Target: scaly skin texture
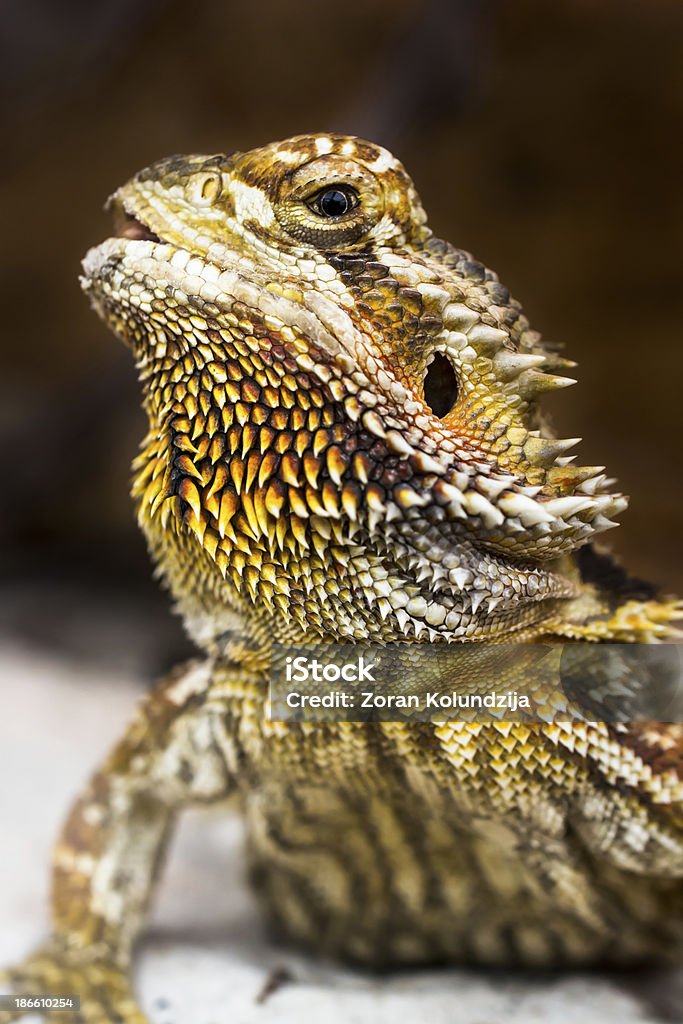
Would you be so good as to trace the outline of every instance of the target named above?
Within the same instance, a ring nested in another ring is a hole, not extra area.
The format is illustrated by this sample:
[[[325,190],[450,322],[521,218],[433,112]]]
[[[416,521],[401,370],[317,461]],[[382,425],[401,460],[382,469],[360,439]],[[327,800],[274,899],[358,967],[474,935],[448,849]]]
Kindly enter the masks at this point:
[[[398,161],[380,147],[346,136],[303,136],[242,155],[171,157],[140,172],[112,198],[118,233],[86,256],[84,286],[99,314],[134,351],[150,428],[135,466],[134,495],[152,555],[204,657],[163,681],[72,810],[54,854],[53,940],[9,976],[18,991],[81,993],[86,1022],[143,1021],[126,980],[131,956],[174,816],[187,803],[237,797],[244,815],[254,879],[273,923],[288,936],[320,951],[377,967],[438,961],[544,965],[626,962],[678,954],[683,933],[682,728],[574,723],[278,724],[265,717],[270,641],[406,641],[422,643],[580,639],[650,642],[671,637],[680,608],[629,580],[590,543],[626,505],[597,467],[577,467],[566,453],[574,442],[553,439],[537,405],[541,394],[566,385],[568,362],[544,345],[493,273],[431,233],[414,186]]]

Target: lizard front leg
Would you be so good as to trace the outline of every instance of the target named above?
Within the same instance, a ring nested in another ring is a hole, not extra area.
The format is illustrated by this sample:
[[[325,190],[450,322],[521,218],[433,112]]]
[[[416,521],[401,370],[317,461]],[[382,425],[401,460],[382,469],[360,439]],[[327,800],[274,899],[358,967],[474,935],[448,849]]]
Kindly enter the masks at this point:
[[[80,996],[80,1012],[45,1012],[46,1020],[83,1024],[142,1024],[147,1020],[132,995],[129,978],[132,947],[142,925],[177,810],[186,803],[217,800],[229,795],[231,785],[218,739],[218,704],[209,700],[213,670],[212,662],[194,662],[171,674],[146,698],[132,724],[71,809],[55,850],[53,866],[52,907],[53,933],[49,942],[20,965],[0,978],[9,983],[17,994]],[[16,1019],[18,1012],[4,1019]]]

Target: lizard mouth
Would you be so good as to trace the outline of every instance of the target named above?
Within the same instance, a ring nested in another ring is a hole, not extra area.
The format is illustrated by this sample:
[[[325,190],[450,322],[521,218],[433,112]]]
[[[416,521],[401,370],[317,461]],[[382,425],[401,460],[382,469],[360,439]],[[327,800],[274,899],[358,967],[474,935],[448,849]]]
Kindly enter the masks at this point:
[[[115,236],[131,240],[146,240],[159,243],[163,240],[145,224],[140,219],[120,208],[116,208],[114,214],[114,224]]]

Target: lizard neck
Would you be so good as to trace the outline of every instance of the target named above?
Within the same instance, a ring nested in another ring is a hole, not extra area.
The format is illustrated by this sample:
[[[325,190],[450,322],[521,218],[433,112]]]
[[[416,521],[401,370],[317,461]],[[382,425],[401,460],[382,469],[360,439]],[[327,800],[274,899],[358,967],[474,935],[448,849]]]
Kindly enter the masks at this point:
[[[342,513],[316,517],[314,538],[294,547],[289,531],[280,538],[280,519],[265,506],[265,495],[256,477],[248,484],[244,481],[219,547],[188,499],[191,493],[176,470],[179,454],[173,443],[173,433],[154,412],[153,424],[134,467],[133,493],[138,503],[138,518],[152,556],[194,641],[210,653],[223,655],[234,646],[236,637],[259,643],[272,640],[293,643],[322,638],[348,642],[456,642],[537,636],[576,587],[569,559],[539,583],[537,599],[522,607],[516,595],[508,606],[496,599],[502,587],[497,555],[476,550],[468,539],[440,558],[438,531],[413,538],[396,520],[371,523],[365,518],[352,519]],[[519,574],[526,581],[534,570],[520,566]],[[505,565],[506,581],[515,570]]]

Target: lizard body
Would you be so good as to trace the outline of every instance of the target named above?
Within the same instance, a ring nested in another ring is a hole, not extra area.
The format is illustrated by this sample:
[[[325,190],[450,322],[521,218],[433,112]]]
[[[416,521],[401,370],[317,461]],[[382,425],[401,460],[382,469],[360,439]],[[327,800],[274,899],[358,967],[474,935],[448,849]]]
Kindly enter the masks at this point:
[[[599,468],[576,466],[567,454],[574,442],[554,438],[538,407],[541,395],[568,384],[568,362],[543,343],[499,280],[472,257],[433,236],[411,179],[388,151],[348,136],[301,136],[244,154],[168,158],[140,172],[112,197],[118,233],[86,256],[84,285],[100,315],[133,349],[150,427],[135,466],[134,493],[150,552],[204,657],[162,681],[71,812],[54,855],[53,940],[10,975],[19,991],[81,992],[84,1021],[143,1022],[126,975],[174,816],[184,804],[238,797],[245,819],[253,877],[273,922],[284,934],[320,951],[374,966],[432,962],[543,965],[636,961],[680,950],[683,923],[682,728],[578,723],[277,723],[266,718],[269,644],[310,641],[447,643],[576,639],[651,642],[673,636],[680,605],[643,593],[588,546],[626,505]]]

